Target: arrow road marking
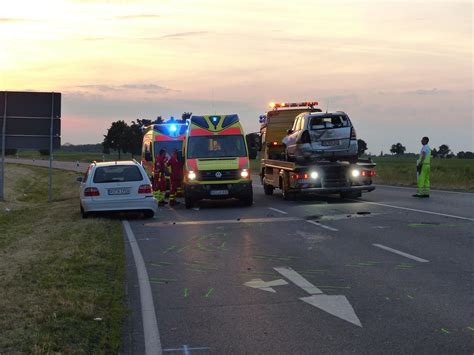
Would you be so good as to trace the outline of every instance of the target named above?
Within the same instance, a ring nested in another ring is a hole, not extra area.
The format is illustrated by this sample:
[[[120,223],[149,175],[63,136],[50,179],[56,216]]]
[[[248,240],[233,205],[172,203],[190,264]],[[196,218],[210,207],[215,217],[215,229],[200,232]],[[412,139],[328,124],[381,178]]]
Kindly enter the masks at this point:
[[[251,281],[244,283],[244,285],[253,288],[259,289],[265,291],[275,293],[276,291],[271,287],[286,285],[288,284],[285,280],[281,279],[279,279],[271,281],[266,282],[259,278],[255,278],[257,279],[252,279]]]
[[[277,267],[273,269],[275,270],[283,276],[291,281],[296,285],[304,290],[310,294],[322,294],[323,292],[304,278],[304,277],[299,274],[291,268],[289,267]]]
[[[315,295],[301,298],[299,299],[326,312],[332,315],[349,322],[362,328],[362,325],[353,308],[345,296],[341,295],[326,295]]]

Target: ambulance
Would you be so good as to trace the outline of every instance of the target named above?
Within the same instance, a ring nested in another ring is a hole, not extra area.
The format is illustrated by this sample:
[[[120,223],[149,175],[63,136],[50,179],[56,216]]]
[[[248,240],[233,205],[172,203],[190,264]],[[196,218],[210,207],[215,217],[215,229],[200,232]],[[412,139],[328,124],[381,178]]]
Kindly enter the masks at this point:
[[[244,206],[251,206],[253,202],[253,194],[248,149],[244,133],[238,115],[234,114],[227,115],[215,115],[191,116],[184,142],[183,154],[185,161],[184,188],[185,204],[187,209],[193,207],[195,202],[202,199],[221,199],[236,198],[240,200]]]
[[[168,155],[171,156],[174,150],[182,151],[187,127],[187,123],[185,122],[168,121],[161,124],[153,124],[146,127],[145,126],[142,147],[142,153],[141,162],[150,178],[152,175],[155,159],[161,149],[165,149]]]

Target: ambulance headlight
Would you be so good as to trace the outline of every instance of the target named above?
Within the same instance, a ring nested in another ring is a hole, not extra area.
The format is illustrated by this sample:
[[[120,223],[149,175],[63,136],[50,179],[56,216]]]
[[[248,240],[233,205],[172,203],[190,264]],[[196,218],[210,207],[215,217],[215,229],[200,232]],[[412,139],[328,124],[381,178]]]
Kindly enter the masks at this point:
[[[353,171],[352,169],[351,175],[352,173],[352,177],[356,178],[360,176],[360,171],[358,169],[354,169]]]
[[[241,177],[243,178],[247,178],[249,177],[249,173],[247,169],[243,169],[241,172]]]
[[[190,171],[189,170],[188,175],[189,180],[194,180],[196,179],[196,175],[194,171]]]
[[[317,179],[319,176],[319,174],[315,171],[311,172],[310,175],[311,179]]]

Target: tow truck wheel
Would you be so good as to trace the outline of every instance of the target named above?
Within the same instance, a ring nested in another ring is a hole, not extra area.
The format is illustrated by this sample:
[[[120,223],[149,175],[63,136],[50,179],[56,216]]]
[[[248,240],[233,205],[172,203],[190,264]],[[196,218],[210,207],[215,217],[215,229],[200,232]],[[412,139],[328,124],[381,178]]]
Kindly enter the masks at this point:
[[[342,192],[340,195],[341,198],[349,199],[354,198],[358,198],[362,196],[362,195],[361,191],[352,191],[348,192]]]
[[[272,195],[274,190],[274,187],[270,185],[264,183],[263,186],[265,195]]]

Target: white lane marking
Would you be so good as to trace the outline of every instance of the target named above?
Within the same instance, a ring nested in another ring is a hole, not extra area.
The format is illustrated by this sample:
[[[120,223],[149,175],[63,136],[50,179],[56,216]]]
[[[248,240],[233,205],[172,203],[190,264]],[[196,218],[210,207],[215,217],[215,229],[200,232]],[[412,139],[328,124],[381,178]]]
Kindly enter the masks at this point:
[[[289,284],[284,280],[283,279],[279,279],[271,281],[266,282],[259,278],[255,278],[257,279],[252,279],[252,280],[245,283],[244,284],[245,286],[262,290],[269,292],[276,293],[276,292],[272,287],[280,286]]]
[[[360,200],[351,199],[351,201],[353,201],[361,203],[366,203],[381,206],[387,207],[404,210],[422,213],[441,216],[446,217],[464,220],[473,221],[474,221],[474,219],[472,218],[465,217],[447,214],[440,213],[431,211],[422,210],[404,207],[385,204],[375,202]]]
[[[422,263],[429,262],[428,260],[420,258],[415,256],[398,250],[379,244],[371,244],[374,246],[385,250],[391,252],[405,257]]]
[[[287,212],[274,208],[270,207],[268,209],[278,212],[282,214],[288,214]]]
[[[454,194],[469,195],[473,196],[474,194],[469,192],[465,192],[451,191],[445,190],[431,189],[431,192],[438,192]],[[401,189],[412,190],[412,191],[418,189],[415,187],[405,187],[401,186],[385,185],[377,184],[377,188],[379,186],[389,188]]]
[[[315,286],[305,279],[305,278],[289,267],[276,267],[273,269],[302,289],[310,294],[322,294],[323,292]]]
[[[151,288],[145,264],[134,234],[128,221],[124,219],[123,224],[132,252],[136,267],[139,286],[143,326],[145,346],[145,351],[146,355],[158,354],[162,354],[162,348],[159,333]]]
[[[282,217],[280,218],[266,218],[244,219],[220,220],[191,221],[179,222],[160,222],[146,223],[145,226],[161,226],[188,225],[198,225],[217,224],[221,224],[244,223],[266,223],[283,222],[296,221],[300,221],[303,219],[296,217]]]
[[[338,229],[327,226],[315,221],[311,220],[306,220],[306,222],[313,224],[325,229],[336,232],[338,231]]]
[[[363,327],[353,308],[345,296],[341,295],[312,295],[314,296],[304,297],[299,299],[303,301],[337,317],[360,327]]]

